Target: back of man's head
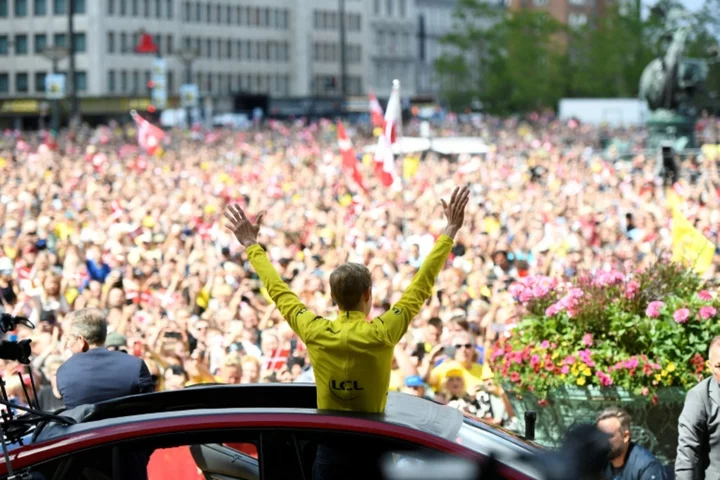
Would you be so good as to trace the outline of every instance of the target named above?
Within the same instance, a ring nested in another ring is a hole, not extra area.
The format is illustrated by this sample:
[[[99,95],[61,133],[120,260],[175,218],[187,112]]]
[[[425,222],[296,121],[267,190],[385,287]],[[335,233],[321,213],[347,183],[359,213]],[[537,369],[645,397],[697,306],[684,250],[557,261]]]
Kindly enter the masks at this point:
[[[107,322],[105,312],[97,308],[86,308],[73,312],[71,315],[72,321],[71,332],[73,336],[79,336],[83,337],[90,347],[99,347],[104,345],[107,337]]]
[[[347,263],[340,266],[332,272],[329,280],[330,284],[331,294],[340,309],[344,311],[352,310],[358,307],[364,294],[372,287],[372,281],[370,271],[364,265],[356,263]]]

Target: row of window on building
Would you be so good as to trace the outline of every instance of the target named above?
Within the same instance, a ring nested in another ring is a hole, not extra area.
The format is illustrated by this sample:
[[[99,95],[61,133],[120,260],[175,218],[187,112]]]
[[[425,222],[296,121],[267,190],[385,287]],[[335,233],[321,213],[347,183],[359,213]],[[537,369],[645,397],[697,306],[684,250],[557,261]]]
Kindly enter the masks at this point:
[[[342,88],[339,77],[323,75],[314,75],[312,81],[312,86],[311,88],[313,95],[326,96],[339,95]],[[363,87],[362,77],[356,76],[347,76],[347,93],[350,95],[364,95],[365,93]]]
[[[0,72],[0,95],[17,94],[27,94],[32,93],[42,95],[46,92],[45,81],[47,72],[38,71],[33,73],[23,72],[16,72],[12,76],[8,73]],[[75,71],[75,87],[78,92],[82,92],[87,91],[88,85],[86,71]],[[30,80],[31,78],[35,79],[32,86]],[[14,80],[11,86],[11,78]]]
[[[174,0],[107,0],[107,14],[111,16],[115,15],[148,18],[165,18],[172,19],[174,15]]]
[[[183,3],[183,21],[189,23],[207,23],[264,27],[283,29],[289,28],[290,17],[288,9],[250,6],[214,5],[188,1]]]
[[[235,74],[227,73],[195,72],[193,81],[199,86],[201,91],[216,95],[231,94],[241,91],[249,93],[258,93],[282,96],[288,96],[290,92],[290,76],[285,74]],[[131,70],[108,70],[107,89],[109,94],[144,94],[147,90],[147,84],[151,77],[150,71]],[[167,79],[168,95],[175,96],[179,90],[179,84],[176,83],[176,79],[184,78],[169,69]]]
[[[76,14],[86,14],[86,0],[13,0],[0,0],[0,18],[6,18],[10,16],[21,18],[32,15],[37,16],[45,16],[52,11],[52,15],[66,15],[69,1],[72,1],[73,12]],[[12,12],[10,12],[10,5],[12,5]],[[50,2],[53,6],[50,8]]]
[[[48,41],[50,37],[47,33],[37,33],[31,36],[27,34],[17,34],[11,39],[6,35],[0,35],[0,55],[9,55],[11,51],[16,55],[26,55],[32,52],[36,54],[42,54],[45,48],[49,46]],[[86,34],[81,32],[73,34],[73,46],[76,53],[85,53],[87,48]],[[52,37],[53,41],[53,45],[58,46],[67,47],[67,34],[63,33],[55,33]],[[29,45],[32,37],[33,46]]]
[[[313,45],[313,60],[317,62],[340,62],[340,47],[337,43],[315,42]],[[346,59],[349,64],[357,64],[362,62],[362,47],[359,45],[348,44],[346,48]]]
[[[380,15],[392,17],[396,15],[402,18],[405,18],[407,14],[407,0],[374,0],[374,11],[375,15]],[[384,1],[384,11],[382,7]]]
[[[340,18],[339,12],[334,11],[314,10],[313,15],[313,27],[318,30],[334,30],[339,29],[340,26],[339,22]],[[347,31],[354,32],[361,32],[361,15],[359,14],[350,13],[346,15],[345,27]]]

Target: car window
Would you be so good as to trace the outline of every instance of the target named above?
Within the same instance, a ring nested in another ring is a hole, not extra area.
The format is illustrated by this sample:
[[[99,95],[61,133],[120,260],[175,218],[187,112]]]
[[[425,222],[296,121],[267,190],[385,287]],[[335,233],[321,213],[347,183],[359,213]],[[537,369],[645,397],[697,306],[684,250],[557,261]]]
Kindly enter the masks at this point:
[[[114,480],[120,478],[159,480],[171,478],[175,480],[212,480],[221,478],[229,480],[261,480],[262,433],[234,432],[221,431],[171,435],[139,439],[95,448],[39,464],[25,471],[34,480]],[[296,474],[300,464],[284,461],[283,474]],[[272,452],[269,459],[275,456]]]
[[[318,454],[326,446],[335,447],[342,446],[342,451],[355,451],[362,452],[362,463],[367,464],[372,464],[377,471],[377,475],[379,479],[381,467],[388,462],[404,464],[415,464],[438,459],[454,458],[454,456],[446,453],[437,452],[427,447],[416,444],[411,441],[403,441],[382,436],[343,432],[315,430],[300,430],[292,433],[296,448],[300,454],[302,465],[306,478],[312,478],[313,465]]]

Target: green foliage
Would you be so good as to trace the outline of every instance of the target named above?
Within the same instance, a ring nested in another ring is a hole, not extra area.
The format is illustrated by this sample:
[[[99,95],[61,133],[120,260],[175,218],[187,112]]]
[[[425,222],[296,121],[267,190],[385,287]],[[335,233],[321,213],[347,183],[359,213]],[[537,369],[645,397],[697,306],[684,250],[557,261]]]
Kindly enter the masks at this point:
[[[720,302],[716,294],[706,291],[695,273],[676,264],[662,262],[643,272],[627,278],[618,272],[600,272],[594,276],[580,278],[570,285],[544,277],[531,278],[511,287],[511,291],[528,313],[513,331],[511,337],[494,348],[493,361],[498,375],[505,381],[510,380],[518,393],[529,389],[543,400],[552,389],[567,385],[619,386],[633,393],[645,395],[652,399],[657,388],[670,386],[691,387],[702,378],[708,346],[713,337],[720,334]]]
[[[566,28],[545,12],[533,10],[504,12],[482,0],[459,0],[454,18],[455,26],[453,32],[442,39],[446,53],[436,61],[435,67],[442,84],[443,96],[454,110],[465,108],[475,99],[482,100],[491,113],[512,113],[529,111],[544,107],[555,108],[559,99],[565,97],[593,97],[598,98],[633,97],[638,94],[640,76],[646,65],[664,51],[665,20],[655,15],[641,14],[639,3],[608,4],[605,13],[579,28]],[[694,20],[693,36],[688,43],[688,57],[706,58],[709,47],[717,46],[720,33],[720,0],[706,0],[705,5]],[[720,64],[710,65],[708,90],[720,92]],[[664,6],[672,6],[671,1],[663,1]]]

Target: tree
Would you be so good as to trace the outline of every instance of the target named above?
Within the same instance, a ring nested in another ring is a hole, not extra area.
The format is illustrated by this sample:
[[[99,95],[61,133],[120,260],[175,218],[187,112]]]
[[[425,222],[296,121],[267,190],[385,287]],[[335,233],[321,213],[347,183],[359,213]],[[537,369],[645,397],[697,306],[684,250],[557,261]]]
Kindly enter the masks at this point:
[[[535,110],[539,108],[556,105],[564,90],[564,50],[562,40],[563,27],[545,12],[529,11],[505,12],[481,0],[459,0],[454,17],[455,23],[454,32],[441,39],[446,51],[435,63],[436,72],[441,79],[443,96],[454,110],[466,107],[474,100],[481,100],[490,111],[501,113]]]

